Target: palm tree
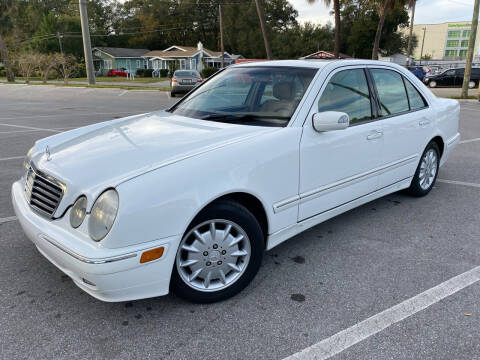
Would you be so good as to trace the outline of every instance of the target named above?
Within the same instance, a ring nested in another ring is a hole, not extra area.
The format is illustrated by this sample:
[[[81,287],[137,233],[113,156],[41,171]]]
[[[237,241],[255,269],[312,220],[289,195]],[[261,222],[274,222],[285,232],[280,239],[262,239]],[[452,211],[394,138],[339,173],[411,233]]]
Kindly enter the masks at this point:
[[[416,0],[409,0],[408,6],[411,10],[410,25],[408,42],[407,57],[410,57],[412,54],[412,42],[413,30],[414,20],[415,10]]]
[[[334,54],[336,58],[339,58],[340,35],[340,0],[333,0],[333,4],[335,20],[335,37],[334,50]],[[322,0],[325,5],[325,6],[330,7],[332,2],[332,0]],[[309,4],[312,4],[320,0],[311,0],[307,0]]]
[[[379,23],[378,23],[372,51],[372,60],[378,60],[378,53],[381,35],[383,28],[384,23],[387,13],[395,7],[395,5],[399,3],[403,6],[409,5],[413,2],[414,5],[415,0],[373,0],[378,5],[377,9],[379,17]]]

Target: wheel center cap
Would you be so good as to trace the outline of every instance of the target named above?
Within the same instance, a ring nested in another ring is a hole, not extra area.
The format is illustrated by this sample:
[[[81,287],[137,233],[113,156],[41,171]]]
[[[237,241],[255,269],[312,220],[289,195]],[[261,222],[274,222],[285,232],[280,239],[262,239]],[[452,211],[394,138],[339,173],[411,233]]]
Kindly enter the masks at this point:
[[[212,250],[209,255],[209,259],[211,262],[215,262],[221,259],[221,255],[219,251],[215,250]]]

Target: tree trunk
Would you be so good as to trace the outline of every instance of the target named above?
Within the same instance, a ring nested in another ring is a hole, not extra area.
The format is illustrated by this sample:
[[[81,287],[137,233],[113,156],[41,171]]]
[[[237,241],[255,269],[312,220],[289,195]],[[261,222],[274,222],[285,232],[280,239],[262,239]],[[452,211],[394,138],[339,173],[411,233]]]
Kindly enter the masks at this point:
[[[410,24],[409,35],[407,53],[407,57],[410,58],[412,54],[412,42],[414,19],[415,12],[416,0],[413,0],[412,5],[411,15]]]
[[[471,32],[469,40],[469,45],[464,76],[462,89],[461,98],[468,98],[468,86],[470,79],[471,70],[473,58],[474,49],[476,38],[478,21],[479,17],[479,8],[480,2],[479,0],[475,0],[473,12],[473,15],[471,28]],[[479,87],[480,90],[480,84]]]
[[[334,5],[335,25],[335,37],[334,52],[335,58],[339,58],[340,50],[339,51],[340,45],[340,0],[334,0]]]
[[[11,67],[11,63],[9,58],[5,42],[3,38],[0,33],[0,54],[3,60],[5,66],[7,78],[8,83],[9,82],[15,82],[15,79],[14,74]]]
[[[388,5],[390,0],[382,0],[382,1],[379,8],[379,20],[373,46],[372,53],[372,59],[374,60],[378,60],[378,55],[379,45],[385,19],[386,13],[386,9]]]

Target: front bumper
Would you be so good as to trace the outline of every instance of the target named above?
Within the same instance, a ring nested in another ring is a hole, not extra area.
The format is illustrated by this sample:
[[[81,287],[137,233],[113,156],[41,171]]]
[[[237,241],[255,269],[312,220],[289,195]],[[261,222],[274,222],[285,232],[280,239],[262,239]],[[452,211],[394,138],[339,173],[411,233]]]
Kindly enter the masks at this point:
[[[75,235],[68,223],[69,211],[59,220],[48,220],[32,211],[24,196],[24,191],[21,181],[17,181],[12,186],[12,201],[15,213],[26,235],[46,258],[72,279],[76,285],[89,294],[98,299],[111,302],[132,300],[168,294],[171,274],[178,245],[182,235],[174,236],[119,249],[109,249],[102,247],[101,243],[87,242]],[[161,258],[144,264],[139,263],[141,255],[144,251],[162,246],[166,249]]]

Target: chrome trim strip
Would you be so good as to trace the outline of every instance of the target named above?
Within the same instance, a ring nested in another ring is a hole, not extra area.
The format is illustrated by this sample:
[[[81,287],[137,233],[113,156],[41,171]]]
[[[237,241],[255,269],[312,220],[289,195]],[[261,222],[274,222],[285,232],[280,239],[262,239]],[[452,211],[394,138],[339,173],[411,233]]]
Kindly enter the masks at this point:
[[[42,233],[39,237],[54,246],[71,256],[80,261],[89,264],[102,264],[114,262],[132,258],[137,256],[136,252],[134,253],[126,254],[108,258],[88,258],[78,254],[70,250],[63,247],[44,235]]]
[[[382,173],[386,171],[412,162],[417,158],[417,154],[414,154],[386,165],[355,175],[321,187],[299,194],[301,195],[284,200],[273,205],[273,209],[274,213],[281,211],[299,203],[309,201],[327,192],[344,187],[357,182]]]

